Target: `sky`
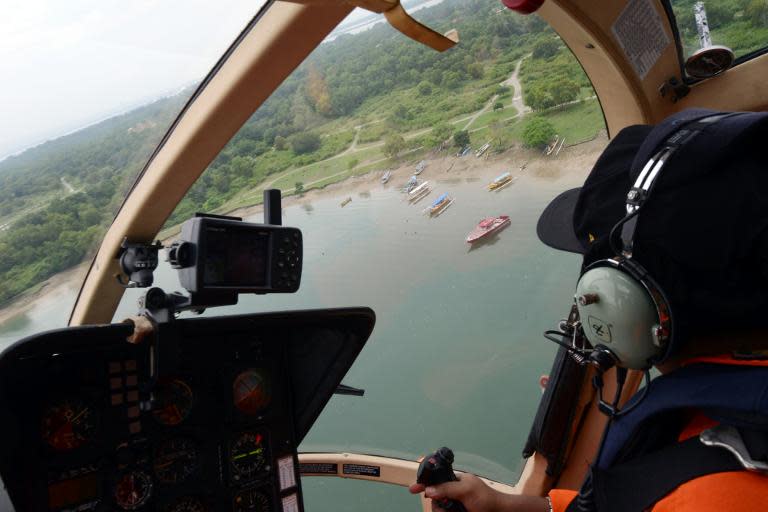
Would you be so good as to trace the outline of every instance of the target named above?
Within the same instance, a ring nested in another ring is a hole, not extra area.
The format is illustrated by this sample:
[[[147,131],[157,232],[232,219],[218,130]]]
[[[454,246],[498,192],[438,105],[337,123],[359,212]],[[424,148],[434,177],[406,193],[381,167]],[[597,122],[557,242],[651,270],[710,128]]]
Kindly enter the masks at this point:
[[[4,0],[0,9],[0,158],[147,102],[197,81],[205,75],[263,4],[263,0]]]

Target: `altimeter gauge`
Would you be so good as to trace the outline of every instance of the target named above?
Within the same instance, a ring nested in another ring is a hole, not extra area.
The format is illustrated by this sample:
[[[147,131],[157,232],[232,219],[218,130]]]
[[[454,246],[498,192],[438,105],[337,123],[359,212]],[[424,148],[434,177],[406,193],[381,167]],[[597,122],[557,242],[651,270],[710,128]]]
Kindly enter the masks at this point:
[[[165,484],[173,484],[183,482],[197,470],[198,466],[198,456],[196,447],[191,440],[184,438],[174,438],[163,441],[154,448],[154,455],[153,468],[158,481]]]
[[[229,452],[229,458],[232,471],[232,477],[235,482],[244,482],[251,481],[260,474],[268,471],[267,457],[264,434],[256,432],[246,432],[238,436],[231,444]]]
[[[43,415],[41,429],[43,439],[53,448],[58,451],[67,451],[75,449],[81,446],[91,439],[96,430],[96,418],[92,408],[79,399],[65,399],[49,407]]]
[[[270,501],[268,497],[266,488],[252,488],[250,489],[246,489],[238,493],[233,500],[233,510],[236,512],[270,512]]]
[[[117,482],[115,486],[114,493],[115,501],[118,506],[124,510],[134,510],[139,508],[146,504],[152,493],[152,482],[150,477],[144,471],[132,471],[123,475]]]
[[[161,381],[158,385],[154,395],[153,415],[158,422],[167,426],[174,426],[183,422],[189,415],[191,411],[193,403],[193,393],[189,385],[181,379],[170,379],[165,381]]]
[[[178,499],[171,504],[171,505],[164,509],[164,512],[208,512],[209,509],[199,498],[191,496],[187,496]]]

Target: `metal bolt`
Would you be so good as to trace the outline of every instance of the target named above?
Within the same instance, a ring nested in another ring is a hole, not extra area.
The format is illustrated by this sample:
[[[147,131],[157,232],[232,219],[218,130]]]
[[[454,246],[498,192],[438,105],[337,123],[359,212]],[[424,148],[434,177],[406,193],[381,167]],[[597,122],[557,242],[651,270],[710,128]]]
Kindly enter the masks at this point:
[[[585,306],[597,303],[599,302],[599,296],[595,293],[589,293],[579,296],[578,301],[581,306]]]

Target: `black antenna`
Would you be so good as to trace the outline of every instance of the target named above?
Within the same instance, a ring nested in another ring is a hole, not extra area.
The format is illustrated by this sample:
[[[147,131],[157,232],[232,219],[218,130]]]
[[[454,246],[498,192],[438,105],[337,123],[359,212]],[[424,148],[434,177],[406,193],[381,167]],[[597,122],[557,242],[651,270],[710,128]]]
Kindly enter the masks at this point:
[[[264,223],[270,225],[282,225],[281,212],[281,193],[279,189],[268,189],[263,191],[264,219]]]

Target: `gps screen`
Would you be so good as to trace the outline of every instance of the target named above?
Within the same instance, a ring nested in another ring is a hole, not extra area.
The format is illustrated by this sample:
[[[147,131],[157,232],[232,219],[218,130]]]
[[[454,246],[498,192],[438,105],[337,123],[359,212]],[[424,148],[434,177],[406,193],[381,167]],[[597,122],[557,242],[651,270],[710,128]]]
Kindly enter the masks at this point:
[[[265,286],[268,260],[269,240],[270,234],[265,232],[259,232],[249,229],[225,228],[217,226],[206,228],[205,241],[205,264],[203,276],[204,286],[236,287],[251,286]]]

